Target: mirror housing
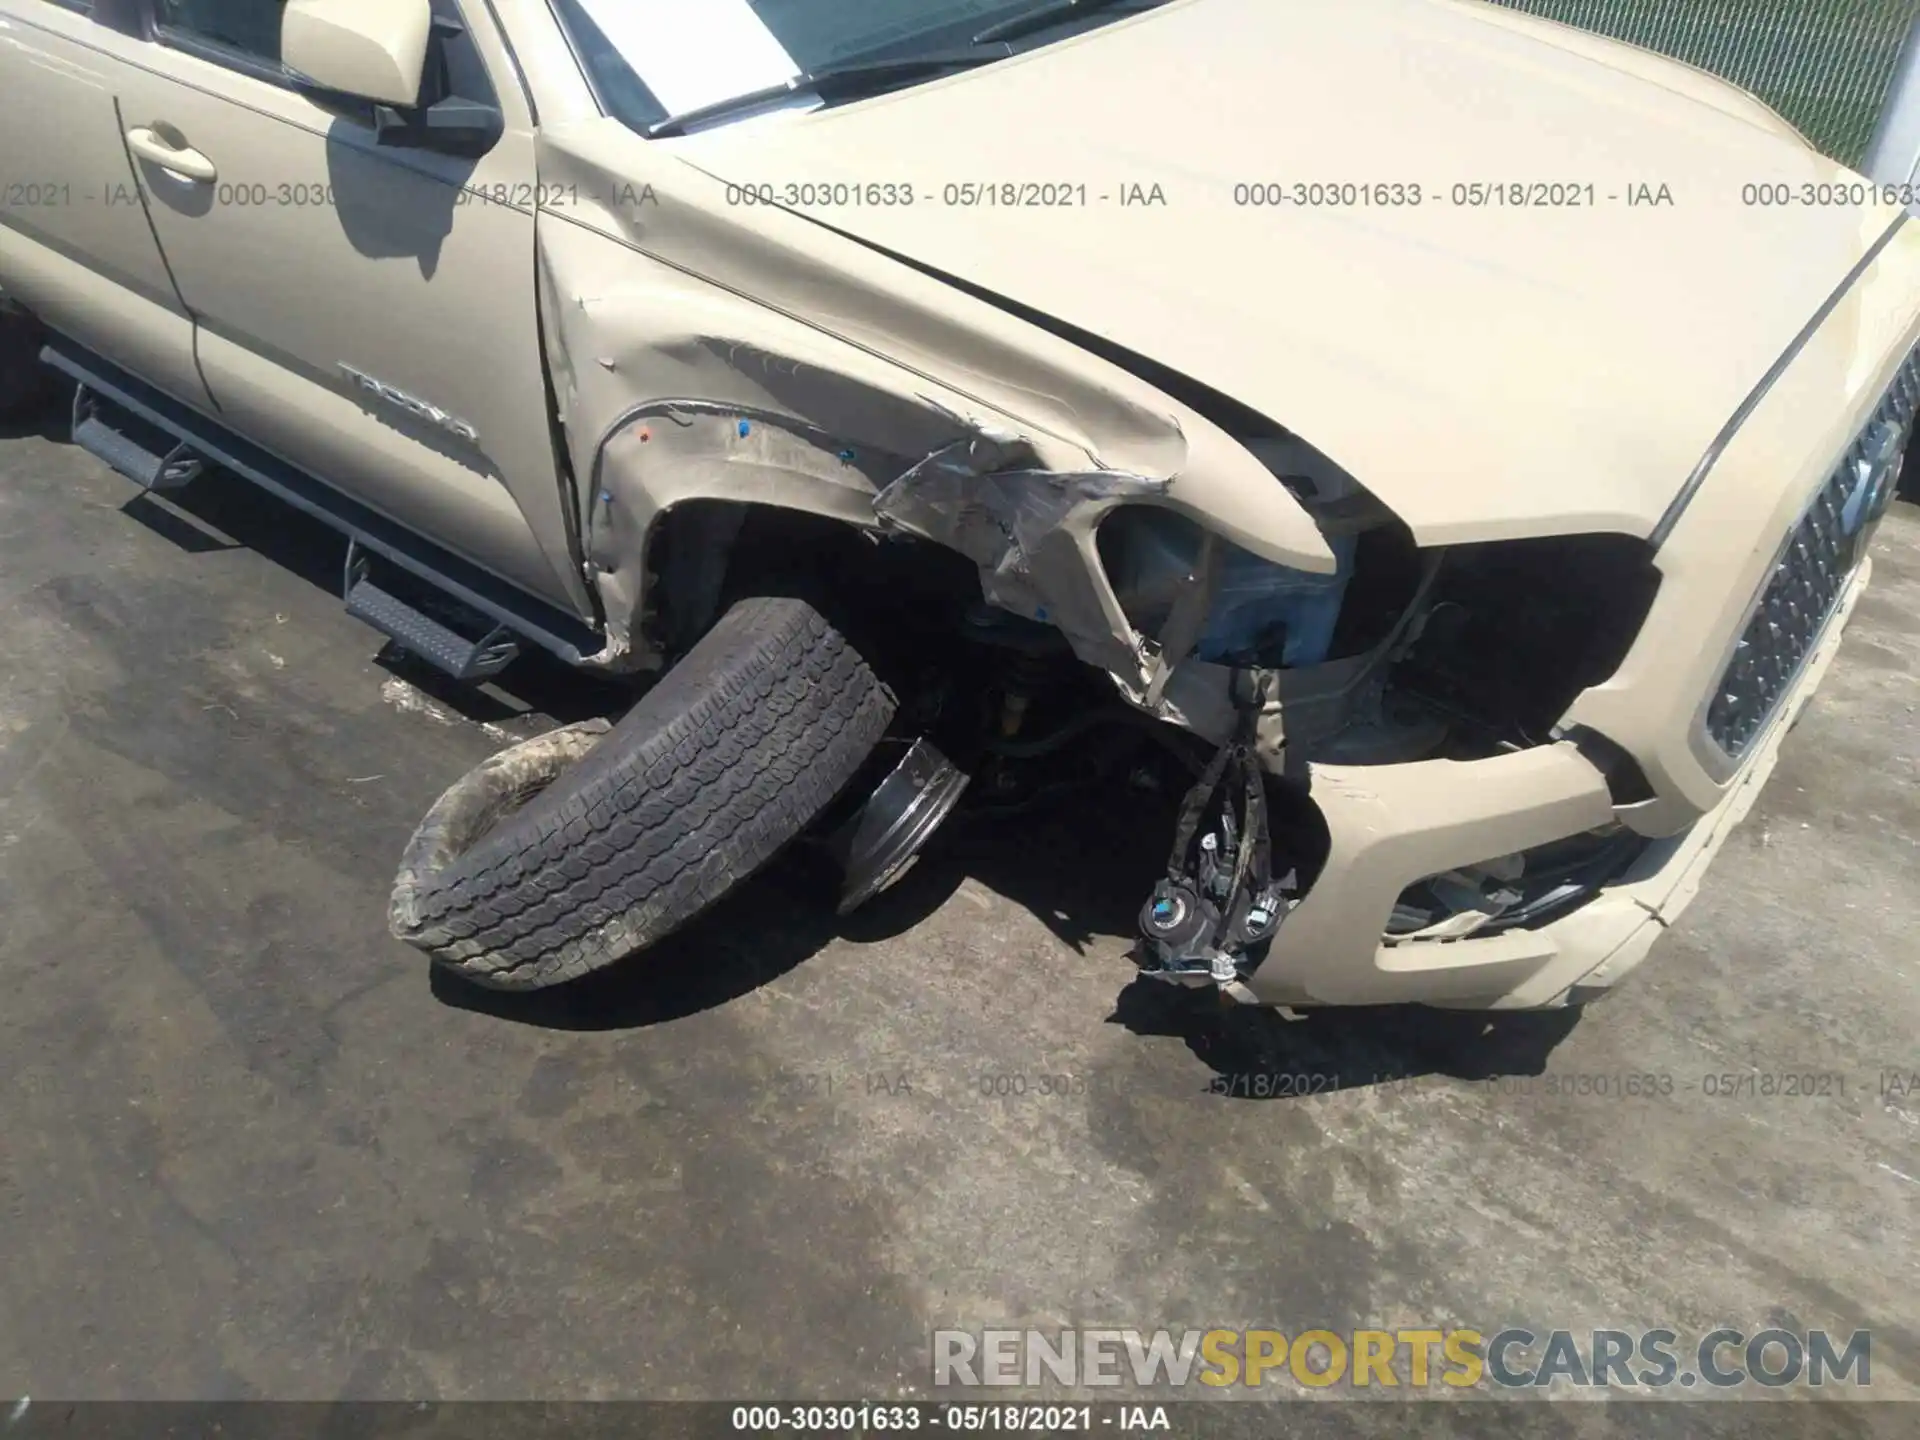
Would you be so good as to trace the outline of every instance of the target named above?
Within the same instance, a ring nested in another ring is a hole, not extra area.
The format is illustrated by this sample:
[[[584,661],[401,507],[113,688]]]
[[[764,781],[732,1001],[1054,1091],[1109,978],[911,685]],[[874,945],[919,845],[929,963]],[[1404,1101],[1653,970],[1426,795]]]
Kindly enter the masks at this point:
[[[321,90],[392,106],[413,107],[419,100],[433,23],[430,0],[288,0],[282,17],[281,62],[305,84]]]
[[[494,147],[504,132],[503,114],[494,106],[451,96],[418,110],[403,110],[385,105],[375,105],[373,117],[376,143],[383,146],[413,147],[476,158]]]

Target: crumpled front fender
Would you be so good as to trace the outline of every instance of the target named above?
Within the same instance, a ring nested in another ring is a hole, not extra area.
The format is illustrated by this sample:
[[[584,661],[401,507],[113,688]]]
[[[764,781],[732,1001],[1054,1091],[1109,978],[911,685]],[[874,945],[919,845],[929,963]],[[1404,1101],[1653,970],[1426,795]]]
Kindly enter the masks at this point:
[[[1306,570],[1331,572],[1335,561],[1316,525],[1269,469],[1210,420],[1104,360],[794,218],[757,211],[758,276],[740,275],[743,259],[739,220],[709,211],[722,186],[688,170],[649,209],[643,225],[609,212],[598,225],[542,221],[539,255],[543,326],[557,404],[575,472],[587,578],[603,610],[609,644],[595,662],[622,668],[659,662],[646,628],[649,540],[663,514],[686,501],[718,500],[799,510],[878,530],[907,532],[951,547],[978,563],[987,599],[1061,628],[1081,658],[1110,671],[1131,695],[1147,686],[1152,660],[1105,583],[1093,537],[1100,518],[1119,503],[1155,503],[1178,511],[1255,554]],[[1006,349],[1013,326],[1032,349],[1015,383],[994,383],[989,357]],[[878,351],[870,315],[891,303],[902,316],[894,354]],[[1123,469],[1103,455],[1108,413],[1115,452],[1134,463]],[[779,302],[802,281],[811,305],[806,311]],[[704,254],[725,277],[696,273]],[[682,234],[705,235],[713,244],[689,248]]]

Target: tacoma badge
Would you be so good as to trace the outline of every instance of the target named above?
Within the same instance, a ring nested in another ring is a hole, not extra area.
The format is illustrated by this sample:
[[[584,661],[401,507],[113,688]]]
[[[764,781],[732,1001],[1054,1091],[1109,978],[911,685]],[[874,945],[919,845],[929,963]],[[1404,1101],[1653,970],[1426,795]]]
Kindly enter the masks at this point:
[[[360,388],[402,409],[471,444],[478,444],[478,433],[471,424],[342,362],[338,367]]]

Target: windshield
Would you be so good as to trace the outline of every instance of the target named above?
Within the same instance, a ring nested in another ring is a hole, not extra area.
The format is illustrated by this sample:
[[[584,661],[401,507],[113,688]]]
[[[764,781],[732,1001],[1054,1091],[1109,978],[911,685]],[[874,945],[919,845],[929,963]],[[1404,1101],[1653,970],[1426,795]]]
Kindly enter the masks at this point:
[[[1012,18],[1055,8],[1042,0],[552,0],[607,111],[644,134],[671,116],[706,110],[806,75],[860,62],[965,50],[976,37]],[[1059,6],[1061,12],[1003,47],[1009,51],[1052,42],[1093,25],[1150,7],[1158,0],[1096,0],[1092,4]],[[891,88],[934,77],[930,72],[902,75]]]

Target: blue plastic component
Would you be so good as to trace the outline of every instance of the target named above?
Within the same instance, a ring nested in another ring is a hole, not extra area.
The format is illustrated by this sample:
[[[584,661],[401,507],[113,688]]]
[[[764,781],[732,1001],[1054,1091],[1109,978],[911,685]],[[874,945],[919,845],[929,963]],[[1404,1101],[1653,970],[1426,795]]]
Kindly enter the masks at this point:
[[[1195,650],[1200,659],[1219,663],[1298,667],[1321,664],[1330,650],[1345,590],[1353,569],[1356,541],[1353,535],[1335,535],[1328,542],[1336,557],[1337,571],[1331,575],[1312,574],[1268,562],[1234,545],[1223,546],[1220,575],[1208,625]]]

